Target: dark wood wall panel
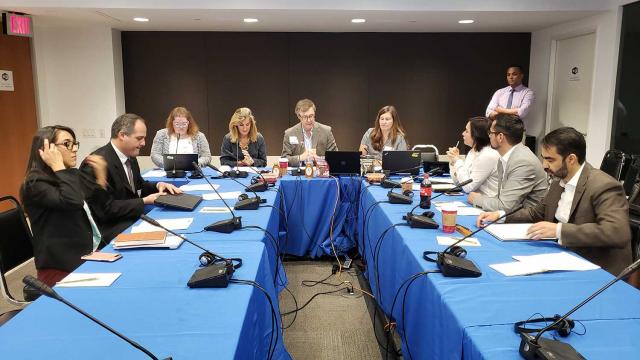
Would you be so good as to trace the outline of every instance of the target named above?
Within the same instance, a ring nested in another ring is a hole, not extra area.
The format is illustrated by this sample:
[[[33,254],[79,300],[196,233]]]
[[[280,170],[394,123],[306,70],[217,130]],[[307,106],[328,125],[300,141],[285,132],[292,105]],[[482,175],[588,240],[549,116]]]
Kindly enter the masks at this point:
[[[234,110],[241,106],[250,107],[256,116],[259,128],[267,140],[268,154],[280,154],[283,131],[298,121],[294,113],[295,101],[307,97],[317,104],[317,120],[332,126],[339,148],[343,150],[357,149],[364,131],[373,125],[377,112],[383,105],[396,105],[411,144],[435,144],[443,152],[457,141],[468,117],[483,114],[492,94],[497,88],[505,86],[505,70],[510,63],[518,63],[527,68],[529,61],[530,33],[236,33],[212,32],[123,32],[126,110],[139,113],[150,122],[150,136],[163,125],[167,113],[172,106],[183,104],[192,110],[208,137],[213,154],[218,154],[222,137],[228,130],[228,122]]]

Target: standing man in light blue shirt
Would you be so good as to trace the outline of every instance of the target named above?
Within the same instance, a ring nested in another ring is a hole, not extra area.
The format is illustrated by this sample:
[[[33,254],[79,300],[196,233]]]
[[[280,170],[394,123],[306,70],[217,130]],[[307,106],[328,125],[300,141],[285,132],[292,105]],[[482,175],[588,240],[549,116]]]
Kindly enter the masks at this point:
[[[525,119],[530,107],[535,100],[535,95],[533,91],[522,84],[524,75],[521,65],[511,65],[507,70],[507,80],[508,86],[500,89],[495,92],[486,110],[486,117],[493,120],[499,114],[517,115],[521,119]]]

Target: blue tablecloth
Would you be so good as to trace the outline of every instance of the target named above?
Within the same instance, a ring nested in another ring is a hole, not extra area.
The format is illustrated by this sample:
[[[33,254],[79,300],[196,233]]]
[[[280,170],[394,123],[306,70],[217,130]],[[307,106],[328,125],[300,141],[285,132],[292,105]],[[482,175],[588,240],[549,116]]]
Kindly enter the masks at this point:
[[[201,251],[186,243],[176,250],[137,250],[124,253],[124,258],[114,263],[84,263],[77,272],[121,272],[122,274],[111,287],[97,288],[55,288],[63,297],[144,346],[160,358],[171,356],[175,359],[215,358],[220,359],[266,359],[271,333],[271,312],[269,304],[263,293],[249,285],[233,284],[224,289],[188,289],[186,282],[198,267],[197,258]],[[43,358],[66,359],[147,359],[146,355],[64,305],[52,299],[41,297],[0,329],[0,350],[2,359],[39,359]],[[258,242],[223,240],[215,240],[215,250],[226,257],[243,257],[244,265],[234,273],[233,279],[255,280],[265,288],[272,298],[278,312],[277,294],[272,282],[273,273],[263,244]],[[289,359],[280,335],[276,348],[274,359]]]
[[[480,278],[446,278],[439,274],[430,274],[417,279],[410,287],[404,304],[406,324],[402,322],[403,291],[392,311],[400,333],[406,335],[409,346],[403,341],[403,352],[408,359],[409,350],[413,358],[434,359],[471,359],[480,358],[493,349],[491,332],[500,331],[500,326],[512,326],[514,322],[527,319],[537,313],[547,316],[565,312],[613,278],[603,270],[583,272],[559,272],[520,277],[506,277],[490,268],[490,264],[514,261],[511,255],[528,255],[561,251],[559,246],[552,242],[501,242],[481,231],[476,236],[482,243],[482,247],[468,247],[468,258],[474,261],[484,273]],[[417,272],[437,269],[436,265],[422,259],[422,251],[442,251],[445,247],[437,244],[436,235],[446,235],[440,230],[412,229],[404,225],[393,226],[381,240],[380,235],[393,224],[405,223],[401,218],[414,206],[383,203],[372,205],[377,201],[386,200],[388,190],[376,186],[368,187],[363,197],[359,219],[359,245],[367,263],[367,276],[379,304],[389,315],[394,297],[401,283]],[[593,342],[600,341],[616,346],[616,325],[621,319],[635,324],[634,319],[640,319],[640,291],[622,282],[615,285],[573,315],[573,319],[586,320],[588,336],[590,320],[610,321],[611,330],[606,341],[598,337],[591,338]],[[474,230],[475,216],[459,216],[457,222]],[[517,352],[518,337],[505,333],[505,337],[512,338],[512,342],[505,341],[502,346],[509,346]],[[367,225],[363,234],[364,211],[370,208]],[[441,224],[441,213],[434,208],[436,221]],[[374,262],[376,243],[380,253]],[[578,336],[573,334],[568,338],[571,343]],[[448,200],[461,200],[461,197],[448,197]],[[640,353],[640,343],[635,348],[636,353]],[[415,194],[414,205],[419,200]],[[624,347],[626,342],[622,341],[619,346]],[[487,342],[474,345],[476,341]]]

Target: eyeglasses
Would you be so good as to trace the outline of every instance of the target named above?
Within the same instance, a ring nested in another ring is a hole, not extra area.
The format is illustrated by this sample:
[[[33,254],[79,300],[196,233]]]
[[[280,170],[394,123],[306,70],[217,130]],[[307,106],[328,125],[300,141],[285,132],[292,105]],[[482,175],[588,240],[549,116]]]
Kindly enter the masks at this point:
[[[487,130],[487,135],[489,136],[497,134],[501,133],[500,132],[494,131],[489,130],[488,132]]]
[[[303,120],[310,120],[315,118],[315,114],[310,114],[308,115],[299,115],[299,117]]]
[[[175,121],[175,119],[173,123],[175,127],[179,127],[182,128],[188,127],[189,123],[187,120],[186,122],[180,121]]]
[[[79,149],[80,142],[76,141],[67,140],[63,142],[54,145],[61,145],[65,147],[67,149],[71,151],[72,151],[74,147],[78,147],[76,148]]]

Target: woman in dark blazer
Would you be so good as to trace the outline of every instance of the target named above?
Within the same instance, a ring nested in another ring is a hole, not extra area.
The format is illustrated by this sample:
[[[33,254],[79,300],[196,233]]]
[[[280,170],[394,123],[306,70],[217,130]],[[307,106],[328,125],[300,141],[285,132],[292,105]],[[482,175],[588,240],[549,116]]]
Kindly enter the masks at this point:
[[[91,198],[106,199],[107,174],[106,163],[102,157],[93,155],[84,160],[90,171],[82,172],[75,168],[79,144],[72,129],[64,126],[55,125],[39,129],[34,136],[25,179],[20,191],[22,202],[31,224],[35,262],[39,279],[51,286],[71,272],[82,263],[81,256],[89,254],[101,245],[101,235],[85,200]]]
[[[221,154],[220,161],[221,165],[236,166],[245,166],[262,167],[266,166],[267,161],[266,146],[263,136],[258,132],[254,116],[249,108],[244,107],[236,110],[232,116],[229,125],[229,133],[225,135],[221,148]]]

